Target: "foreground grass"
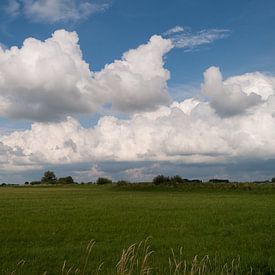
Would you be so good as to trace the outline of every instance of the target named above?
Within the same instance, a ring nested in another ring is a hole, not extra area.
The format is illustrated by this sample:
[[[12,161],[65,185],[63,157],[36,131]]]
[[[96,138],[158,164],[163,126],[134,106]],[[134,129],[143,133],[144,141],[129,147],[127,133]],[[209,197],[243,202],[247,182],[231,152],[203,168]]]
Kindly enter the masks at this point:
[[[85,267],[85,273],[94,272],[103,261],[100,274],[115,274],[116,266],[120,258],[122,250],[139,241],[151,236],[151,248],[154,252],[150,257],[148,264],[152,270],[152,274],[170,274],[169,256],[171,256],[171,247],[175,252],[175,257],[182,257],[190,267],[196,254],[200,261],[207,255],[220,273],[225,263],[229,264],[240,258],[237,271],[241,274],[249,273],[253,267],[253,274],[271,274],[275,269],[275,238],[274,234],[275,218],[275,194],[274,189],[245,191],[239,190],[217,190],[201,189],[172,191],[168,188],[144,189],[140,193],[135,190],[105,186],[60,186],[58,187],[29,187],[15,188],[9,187],[0,189],[0,269],[3,274],[9,274],[13,271],[20,260],[24,260],[24,267],[19,274],[41,274],[45,271],[49,274],[61,274],[62,266],[65,260],[68,268],[73,266],[83,268],[86,256],[85,249],[89,240],[94,240],[96,244],[93,249]]]
[[[171,250],[172,254],[169,258],[168,261],[169,272],[164,270],[157,267],[152,267],[150,264],[151,258],[154,252],[148,243],[148,239],[137,244],[133,244],[126,249],[123,249],[121,256],[118,262],[111,273],[111,274],[122,275],[132,275],[137,274],[142,275],[159,274],[182,275],[202,275],[221,274],[225,275],[242,274],[240,262],[240,257],[237,258],[228,263],[223,264],[215,260],[211,261],[208,255],[207,255],[200,259],[197,255],[190,262],[182,258],[183,254],[182,247],[179,251],[178,256],[173,249]],[[95,243],[94,241],[90,241],[86,249],[86,255],[82,266],[69,265],[65,260],[62,267],[60,270],[60,275],[77,274],[104,274],[103,268],[104,262],[100,263],[95,271],[87,271],[87,265],[90,259],[91,253]],[[22,259],[16,266],[14,270],[10,273],[11,275],[22,274],[26,262]],[[250,271],[246,274],[259,274],[259,270],[257,271],[250,267]],[[42,274],[46,275],[47,271]],[[272,273],[271,269],[268,273]]]

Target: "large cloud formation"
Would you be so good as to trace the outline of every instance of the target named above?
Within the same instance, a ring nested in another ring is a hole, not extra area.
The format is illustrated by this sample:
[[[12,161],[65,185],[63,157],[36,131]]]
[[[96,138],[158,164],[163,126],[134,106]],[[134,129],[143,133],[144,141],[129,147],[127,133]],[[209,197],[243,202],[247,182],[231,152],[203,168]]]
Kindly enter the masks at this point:
[[[258,104],[246,108],[245,112],[232,116],[221,115],[211,106],[211,102],[199,101],[193,98],[180,102],[175,102],[168,106],[163,106],[155,111],[135,114],[128,119],[121,120],[112,116],[106,116],[101,118],[96,126],[92,128],[83,128],[76,119],[69,117],[64,122],[54,123],[34,123],[30,130],[17,132],[1,137],[2,151],[6,151],[11,165],[16,165],[21,163],[41,165],[47,163],[58,164],[106,161],[165,161],[187,163],[227,163],[249,158],[265,160],[275,157],[275,105],[274,78],[257,73],[258,81],[251,81],[252,75],[246,75],[230,78],[221,84],[230,83],[233,87],[238,86],[249,94],[249,91],[254,91],[261,99]],[[208,74],[205,74],[205,85],[209,82]],[[221,88],[221,97],[224,96]],[[215,84],[211,88],[216,89]],[[221,83],[217,82],[219,88]],[[233,88],[232,93],[236,92]]]
[[[21,116],[38,120],[54,117],[62,118],[63,115],[71,115],[62,121],[34,122],[29,130],[19,131],[0,135],[0,151],[1,157],[0,170],[19,170],[34,169],[48,165],[106,162],[163,162],[193,164],[228,164],[250,159],[263,161],[275,158],[275,77],[257,72],[231,77],[224,80],[218,67],[210,67],[204,74],[204,82],[201,89],[206,99],[189,98],[181,102],[170,102],[166,83],[170,74],[163,66],[163,57],[172,47],[171,41],[154,35],[148,43],[124,54],[122,59],[106,66],[102,71],[94,73],[90,71],[88,65],[83,61],[77,41],[77,34],[58,31],[49,39],[44,42],[33,39],[26,40],[22,49],[14,48],[0,52],[0,80],[1,116],[17,117]],[[92,112],[108,101],[118,110],[131,113],[128,118],[120,119],[113,116],[102,116],[94,127],[86,128],[76,119],[72,117],[73,113]],[[141,173],[141,168],[132,169],[128,167],[128,173]]]
[[[172,47],[171,41],[164,39],[159,36],[153,36],[148,43],[128,52],[123,55],[122,59],[106,66],[102,71],[95,73],[89,70],[89,65],[83,60],[76,33],[59,30],[44,42],[33,38],[26,39],[21,48],[15,47],[4,50],[0,47],[0,116],[4,117],[29,119],[36,121],[46,121],[60,119],[70,115],[85,113],[91,113],[99,110],[103,104],[111,103],[116,110],[129,112],[150,109],[154,108],[169,101],[166,82],[169,78],[169,73],[164,67],[163,57]]]

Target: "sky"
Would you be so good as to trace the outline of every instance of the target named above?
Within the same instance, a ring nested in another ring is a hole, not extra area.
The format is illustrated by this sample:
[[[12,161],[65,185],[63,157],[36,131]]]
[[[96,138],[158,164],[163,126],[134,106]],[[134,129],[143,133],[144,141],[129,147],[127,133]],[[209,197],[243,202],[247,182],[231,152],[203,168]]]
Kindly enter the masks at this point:
[[[270,179],[275,176],[275,2],[271,0],[217,1],[189,0],[138,0],[4,0],[0,4],[0,182],[20,183],[40,179],[44,171],[53,170],[59,177],[71,175],[77,181],[94,181],[99,177],[107,177],[114,180],[147,181],[159,174],[170,175],[179,175],[185,178],[223,178],[245,181]]]

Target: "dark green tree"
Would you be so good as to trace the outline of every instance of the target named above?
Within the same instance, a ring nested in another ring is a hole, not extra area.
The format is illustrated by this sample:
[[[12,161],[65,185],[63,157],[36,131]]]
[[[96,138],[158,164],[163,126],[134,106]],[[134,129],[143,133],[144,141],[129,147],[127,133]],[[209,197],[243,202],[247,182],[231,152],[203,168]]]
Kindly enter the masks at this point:
[[[57,182],[57,178],[54,172],[50,171],[46,171],[44,174],[44,175],[41,180],[41,183],[46,184],[56,184]]]

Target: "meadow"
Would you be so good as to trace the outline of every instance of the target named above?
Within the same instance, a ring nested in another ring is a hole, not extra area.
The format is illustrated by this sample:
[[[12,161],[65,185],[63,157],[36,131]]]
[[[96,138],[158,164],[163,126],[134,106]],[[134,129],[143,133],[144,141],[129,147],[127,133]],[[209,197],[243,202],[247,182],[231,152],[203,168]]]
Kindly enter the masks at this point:
[[[173,260],[180,258],[185,259],[188,266],[194,264],[194,256],[199,262],[206,256],[211,262],[212,274],[221,272],[226,263],[229,267],[234,262],[237,271],[231,274],[275,274],[275,188],[260,188],[239,190],[202,188],[191,187],[185,188],[156,187],[140,188],[88,185],[72,185],[68,186],[52,186],[4,187],[0,188],[0,274],[9,274],[18,269],[14,274],[71,274],[79,266],[79,274],[94,274],[102,262],[100,274],[131,274],[118,271],[116,266],[121,256],[123,249],[148,238],[149,251],[154,251],[147,260],[151,270],[134,274],[182,274],[170,269],[175,262],[169,263],[169,256]],[[94,240],[88,260],[87,246],[90,240]]]

